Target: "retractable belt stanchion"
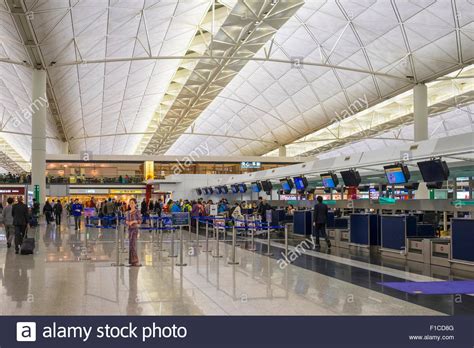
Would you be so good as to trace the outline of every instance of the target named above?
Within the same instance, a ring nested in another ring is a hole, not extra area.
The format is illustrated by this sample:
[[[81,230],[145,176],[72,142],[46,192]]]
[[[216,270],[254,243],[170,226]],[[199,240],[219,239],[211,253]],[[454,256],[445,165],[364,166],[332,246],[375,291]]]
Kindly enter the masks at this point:
[[[208,220],[204,220],[206,221],[205,234],[205,250],[202,250],[202,252],[211,252],[211,250],[209,250],[209,222]]]
[[[173,229],[170,230],[171,235],[171,239],[170,250],[168,256],[168,257],[173,258],[177,257],[177,255],[175,255],[174,250],[175,239],[174,234],[175,230]]]
[[[117,267],[124,266],[120,259],[120,242],[119,223],[120,219],[117,219],[116,224],[115,232],[116,236],[116,259],[115,263],[113,263],[110,265]]]
[[[87,243],[90,225],[88,224],[86,224],[85,233],[85,243],[83,248],[81,252],[80,260],[83,261],[91,260],[91,258],[92,257],[88,256],[88,241]]]
[[[211,255],[215,258],[222,258],[222,255],[219,254],[219,226],[216,227],[215,221],[213,222],[213,226],[215,233],[215,251],[214,255]]]
[[[230,264],[235,265],[240,263],[236,261],[236,231],[235,224],[232,229],[232,247],[231,258],[228,262],[228,264]]]
[[[183,231],[182,226],[179,226],[179,233],[180,243],[179,258],[179,262],[175,264],[178,266],[185,266],[188,264],[184,263],[183,257],[184,249]]]
[[[196,220],[195,218],[196,226],[196,246],[197,248],[200,247],[199,242],[199,230],[200,226],[199,221],[199,216]],[[192,219],[191,222],[192,224]],[[190,234],[191,236],[191,233]]]
[[[267,251],[264,255],[268,256],[272,256],[273,254],[270,250],[271,245],[270,234],[270,225],[271,224],[267,223]]]
[[[251,246],[246,249],[250,251],[255,251],[257,250],[255,246],[255,239],[256,227],[256,223],[254,219],[252,219],[253,225],[253,227],[251,228],[249,228],[249,230],[251,234]],[[249,226],[248,222],[249,222],[247,218],[247,226]]]
[[[285,255],[287,258],[288,254],[288,228],[286,223],[284,227],[285,239]]]

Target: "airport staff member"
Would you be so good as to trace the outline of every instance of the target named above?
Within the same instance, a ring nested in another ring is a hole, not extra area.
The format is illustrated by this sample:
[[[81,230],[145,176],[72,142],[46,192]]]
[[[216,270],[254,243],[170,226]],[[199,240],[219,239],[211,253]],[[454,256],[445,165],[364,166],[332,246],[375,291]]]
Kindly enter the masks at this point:
[[[326,233],[326,226],[328,214],[328,209],[327,205],[323,203],[323,199],[322,196],[317,196],[317,203],[314,208],[314,216],[313,214],[314,222],[313,234],[316,239],[315,248],[320,248],[320,235],[325,238],[328,248],[330,248],[331,244],[329,239]]]

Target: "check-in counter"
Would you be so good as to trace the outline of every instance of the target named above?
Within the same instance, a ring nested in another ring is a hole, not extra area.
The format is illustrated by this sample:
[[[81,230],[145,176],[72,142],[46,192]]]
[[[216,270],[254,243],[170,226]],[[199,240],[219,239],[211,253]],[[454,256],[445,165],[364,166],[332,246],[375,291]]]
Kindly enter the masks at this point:
[[[380,244],[379,221],[378,223],[379,216],[375,214],[359,214],[355,213],[350,215],[350,226],[349,241],[351,246],[360,247],[367,249],[372,246],[379,246]]]
[[[453,218],[451,221],[451,267],[470,271],[474,271],[474,219],[460,218]]]
[[[307,236],[311,235],[312,231],[312,211],[310,210],[300,210],[294,212],[293,221],[293,233],[299,235],[303,236]]]
[[[327,228],[327,233],[333,244],[335,246],[343,248],[349,248],[349,217],[335,217],[332,226]]]
[[[408,238],[416,237],[417,229],[417,219],[415,216],[403,215],[382,215],[380,227],[381,229],[381,248],[380,250],[383,256],[385,256],[405,259],[408,249]]]
[[[430,239],[431,245],[431,253],[430,264],[434,265],[446,267],[450,267],[451,249],[450,245],[451,241],[445,238],[434,238]]]

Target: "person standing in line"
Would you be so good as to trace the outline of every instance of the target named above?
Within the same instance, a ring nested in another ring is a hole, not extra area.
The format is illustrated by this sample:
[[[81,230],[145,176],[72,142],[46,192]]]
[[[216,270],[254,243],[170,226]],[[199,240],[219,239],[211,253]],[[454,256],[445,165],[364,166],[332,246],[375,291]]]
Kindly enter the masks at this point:
[[[23,202],[23,196],[18,196],[16,205],[15,203],[12,208],[13,224],[15,227],[15,253],[18,254],[20,247],[23,242],[23,239],[25,235],[28,222],[28,208]]]
[[[320,236],[325,238],[328,249],[332,248],[331,247],[331,243],[327,234],[326,233],[326,227],[328,215],[328,209],[327,205],[323,203],[323,199],[322,196],[317,196],[317,203],[314,208],[314,212],[313,219],[314,223],[313,234],[316,238],[316,242],[314,246],[316,248],[320,248]]]
[[[4,227],[5,225],[7,243],[7,247],[10,248],[12,244],[13,238],[15,235],[15,227],[13,223],[13,217],[12,213],[13,203],[14,201],[12,197],[7,198],[7,206],[3,209],[2,213],[3,221]]]
[[[130,210],[126,213],[126,224],[129,229],[129,263],[131,267],[140,267],[137,251],[138,226],[141,220],[140,212],[136,209],[137,203],[135,198],[131,198],[129,201],[129,206]]]
[[[75,230],[80,230],[81,224],[81,216],[83,211],[83,207],[81,203],[80,203],[78,199],[75,199],[74,203],[73,203],[71,208],[73,217],[74,217],[75,226]]]
[[[56,224],[58,227],[61,223],[61,217],[63,210],[63,208],[60,200],[58,199],[56,203],[53,208],[55,219]]]

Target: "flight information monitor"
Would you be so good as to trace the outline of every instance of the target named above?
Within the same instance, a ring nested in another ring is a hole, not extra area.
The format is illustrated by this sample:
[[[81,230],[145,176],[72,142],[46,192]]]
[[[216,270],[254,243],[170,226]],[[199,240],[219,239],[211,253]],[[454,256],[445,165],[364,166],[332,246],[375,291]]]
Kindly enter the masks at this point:
[[[232,194],[233,193],[238,193],[239,191],[239,186],[235,184],[231,185]]]
[[[297,191],[302,192],[305,190],[308,185],[307,179],[304,177],[294,177],[294,183]]]
[[[385,173],[388,183],[393,185],[396,184],[402,184],[407,183],[410,177],[410,175],[408,169],[405,165],[401,164],[396,164],[394,165],[384,166],[384,169]]]
[[[271,181],[267,180],[263,181],[261,183],[262,190],[266,192],[267,193],[271,192],[271,191],[273,187]]]
[[[335,188],[338,184],[339,183],[336,174],[332,173],[328,173],[324,174],[321,174],[321,177],[323,185],[326,188]]]
[[[219,186],[215,187],[215,190],[216,194],[221,194],[222,193],[221,188],[222,187]]]
[[[229,191],[228,187],[225,185],[223,186],[221,186],[221,193],[223,194],[227,194]]]
[[[202,190],[199,188],[198,189],[197,187],[196,192],[200,197],[202,194]]]
[[[359,172],[355,170],[351,169],[352,170],[342,171],[340,173],[341,175],[345,186],[352,187],[358,187],[361,182],[361,178]]]
[[[280,182],[282,186],[283,191],[288,194],[289,193],[290,193],[293,188],[294,187],[293,182],[290,178],[284,178],[286,179],[281,179]]]
[[[239,189],[240,194],[241,193],[245,193],[247,190],[247,185],[243,183],[238,185]]]
[[[252,182],[251,185],[252,191],[257,193],[261,191],[262,189],[261,183],[259,182]]]
[[[449,176],[449,169],[446,162],[439,159],[432,159],[434,160],[423,161],[417,163],[424,182],[439,182],[447,180]]]

